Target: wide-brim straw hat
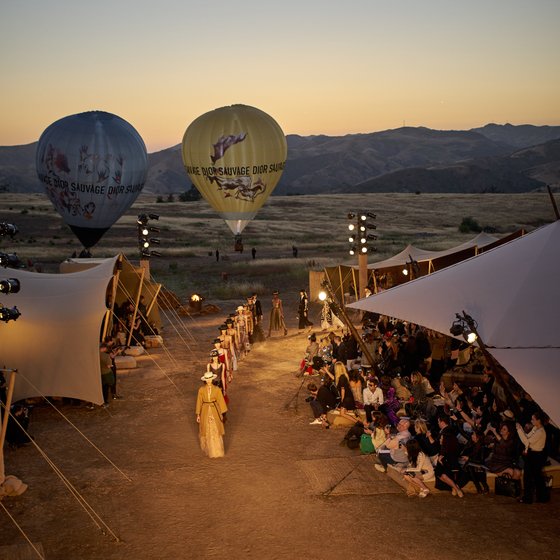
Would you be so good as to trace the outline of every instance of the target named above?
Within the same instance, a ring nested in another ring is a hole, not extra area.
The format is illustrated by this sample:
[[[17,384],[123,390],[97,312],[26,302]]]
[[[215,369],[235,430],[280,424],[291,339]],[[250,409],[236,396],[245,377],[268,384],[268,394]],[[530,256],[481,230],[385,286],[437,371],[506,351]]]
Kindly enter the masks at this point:
[[[207,371],[201,378],[202,381],[213,380],[217,378],[217,375],[213,374],[214,373]]]

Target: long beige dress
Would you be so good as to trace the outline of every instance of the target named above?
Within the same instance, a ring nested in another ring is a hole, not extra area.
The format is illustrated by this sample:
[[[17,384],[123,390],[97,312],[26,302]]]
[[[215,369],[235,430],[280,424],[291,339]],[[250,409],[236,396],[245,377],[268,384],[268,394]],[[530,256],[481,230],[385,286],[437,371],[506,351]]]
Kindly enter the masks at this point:
[[[199,432],[199,436],[201,448],[210,458],[223,457],[224,453],[223,436],[225,432],[223,420],[223,414],[227,412],[227,406],[221,391],[219,388],[211,384],[206,384],[198,389],[196,408],[196,414],[200,415]]]

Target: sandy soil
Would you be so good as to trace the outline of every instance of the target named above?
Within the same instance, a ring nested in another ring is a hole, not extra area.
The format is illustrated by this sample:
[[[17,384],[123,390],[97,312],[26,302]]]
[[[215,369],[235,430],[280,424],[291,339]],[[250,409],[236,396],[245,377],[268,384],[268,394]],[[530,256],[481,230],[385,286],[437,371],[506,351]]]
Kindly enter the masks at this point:
[[[344,431],[309,425],[311,414],[304,390],[294,399],[302,381],[293,376],[306,345],[306,334],[297,334],[295,315],[296,292],[283,292],[290,335],[276,336],[255,347],[242,363],[231,387],[225,458],[210,460],[199,449],[194,411],[195,397],[213,337],[230,308],[224,304],[222,314],[185,319],[188,331],[175,332],[169,325],[165,331],[166,349],[154,349],[140,367],[120,376],[121,401],[114,401],[109,408],[90,411],[83,407],[61,406],[62,411],[128,478],[124,477],[49,406],[35,407],[30,430],[36,441],[117,537],[118,541],[99,530],[32,445],[6,452],[6,473],[17,475],[30,485],[28,492],[17,498],[7,498],[2,502],[33,542],[41,544],[48,560],[95,559],[293,559],[389,558],[393,560],[427,558],[434,560],[558,558],[560,502],[556,491],[550,504],[525,506],[505,497],[468,495],[462,501],[445,493],[411,500],[397,487],[387,486],[387,476],[372,470],[369,457],[359,461],[371,478],[367,492],[323,495],[310,474],[332,469],[334,458],[356,460],[359,453],[338,445]],[[0,559],[12,558],[13,546],[26,542],[4,512],[0,512]],[[262,297],[265,315],[269,308],[268,298]]]

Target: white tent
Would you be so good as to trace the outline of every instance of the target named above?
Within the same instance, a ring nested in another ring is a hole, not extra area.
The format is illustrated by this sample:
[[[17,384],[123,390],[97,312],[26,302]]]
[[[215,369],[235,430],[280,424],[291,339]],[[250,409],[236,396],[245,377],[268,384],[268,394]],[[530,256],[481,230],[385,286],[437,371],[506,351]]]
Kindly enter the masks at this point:
[[[47,274],[11,269],[0,269],[0,279],[17,278],[20,282],[20,292],[15,294],[3,294],[0,301],[4,307],[18,306],[21,316],[15,321],[0,325],[0,358],[6,367],[18,370],[13,399],[15,401],[32,396],[61,396],[74,398],[99,404],[103,402],[100,375],[99,342],[101,324],[107,310],[106,305],[107,286],[112,278],[117,257],[101,261],[98,265],[87,270],[66,274]]]
[[[411,258],[418,263],[433,261],[440,258],[458,253],[468,249],[481,248],[497,241],[499,239],[484,232],[482,232],[473,238],[457,246],[445,250],[435,251],[431,251],[418,248],[410,244],[397,254],[385,260],[368,264],[368,269],[376,270],[398,266],[402,266],[409,262]]]
[[[349,306],[407,320],[447,334],[457,314],[464,311],[478,323],[478,331],[487,348],[509,373],[524,387],[555,422],[560,425],[560,330],[558,323],[560,316],[560,220],[457,264],[357,302]]]

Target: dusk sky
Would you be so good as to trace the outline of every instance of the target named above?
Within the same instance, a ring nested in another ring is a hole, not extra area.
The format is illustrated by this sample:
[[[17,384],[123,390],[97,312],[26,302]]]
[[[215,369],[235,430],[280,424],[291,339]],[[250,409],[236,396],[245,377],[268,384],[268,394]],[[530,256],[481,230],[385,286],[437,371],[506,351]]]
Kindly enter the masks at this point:
[[[359,0],[348,2],[325,0],[284,0],[272,3],[254,0],[95,0],[2,0],[0,12],[0,69],[2,92],[0,99],[0,146],[34,143],[48,125],[67,115],[99,109],[120,115],[138,129],[150,153],[180,143],[186,127],[201,114],[218,107],[239,103],[256,106],[274,117],[287,135],[367,133],[406,126],[424,126],[436,129],[467,129],[493,123],[560,125],[560,2],[556,0]]]

